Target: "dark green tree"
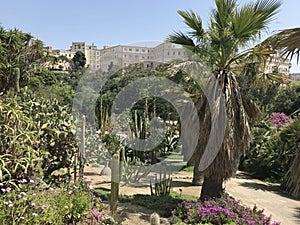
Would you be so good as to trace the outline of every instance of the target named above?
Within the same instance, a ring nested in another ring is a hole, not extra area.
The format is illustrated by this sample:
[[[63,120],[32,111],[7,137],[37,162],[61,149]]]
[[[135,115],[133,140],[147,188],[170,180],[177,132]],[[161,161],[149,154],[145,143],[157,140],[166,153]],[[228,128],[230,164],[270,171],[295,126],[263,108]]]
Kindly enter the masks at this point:
[[[73,66],[73,70],[76,72],[83,69],[85,67],[86,63],[86,58],[84,53],[80,51],[77,51],[73,58],[72,57]]]

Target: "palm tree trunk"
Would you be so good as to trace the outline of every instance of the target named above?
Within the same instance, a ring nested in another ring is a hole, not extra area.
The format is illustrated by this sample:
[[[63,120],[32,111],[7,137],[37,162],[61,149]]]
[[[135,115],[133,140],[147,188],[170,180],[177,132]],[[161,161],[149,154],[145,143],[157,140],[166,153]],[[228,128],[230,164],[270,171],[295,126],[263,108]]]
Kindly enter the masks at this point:
[[[204,176],[204,180],[200,196],[200,200],[203,201],[204,201],[207,199],[213,198],[216,197],[218,198],[222,196],[221,195],[223,191],[222,184],[224,182],[220,181],[216,181],[213,177]]]
[[[192,185],[197,186],[199,186],[203,184],[203,175],[201,171],[200,173],[199,167],[199,163],[194,163],[194,169],[193,174]]]

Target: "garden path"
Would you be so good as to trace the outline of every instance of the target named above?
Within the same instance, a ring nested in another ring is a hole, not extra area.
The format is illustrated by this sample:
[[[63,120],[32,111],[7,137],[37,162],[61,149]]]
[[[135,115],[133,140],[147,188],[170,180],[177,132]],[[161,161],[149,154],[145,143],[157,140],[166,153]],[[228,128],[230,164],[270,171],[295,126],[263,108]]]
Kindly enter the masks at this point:
[[[285,193],[277,186],[252,178],[241,172],[238,172],[236,176],[225,183],[225,188],[227,192],[237,199],[241,200],[243,204],[252,207],[255,205],[260,209],[264,208],[266,216],[272,214],[272,220],[279,221],[283,225],[295,225],[300,224],[300,200],[292,198]],[[142,207],[121,203],[123,204],[119,204],[119,214],[125,220],[122,224],[126,225],[127,224],[149,224],[147,220],[152,212]],[[190,172],[179,171],[173,175],[173,191],[180,192],[179,189],[182,189],[182,194],[186,194],[200,196],[201,187],[191,185],[192,173]],[[99,168],[97,169],[89,167],[85,167],[85,176],[88,178],[92,178],[92,184],[94,187],[98,187],[110,189],[110,184],[109,177],[99,176],[100,170]],[[149,186],[136,186],[120,185],[120,194],[128,195],[139,194],[150,194],[150,190]],[[162,218],[162,224],[169,224],[166,220]]]

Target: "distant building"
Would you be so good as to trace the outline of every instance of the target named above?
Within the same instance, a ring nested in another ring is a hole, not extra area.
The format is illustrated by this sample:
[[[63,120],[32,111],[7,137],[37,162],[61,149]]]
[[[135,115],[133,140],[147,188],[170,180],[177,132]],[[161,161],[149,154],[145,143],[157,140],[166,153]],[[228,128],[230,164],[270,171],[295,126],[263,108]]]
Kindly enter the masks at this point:
[[[185,56],[185,50],[177,45],[170,43],[163,43],[154,47],[133,46],[129,45],[119,45],[110,47],[104,45],[102,49],[98,49],[94,44],[88,45],[84,42],[72,42],[71,51],[75,52],[80,51],[84,53],[86,57],[86,63],[90,69],[96,70],[101,69],[102,71],[106,71],[112,66],[123,68],[136,63],[144,63],[145,67],[154,67],[160,64],[165,63],[171,62],[171,61]]]
[[[177,59],[182,59],[187,57],[186,50],[179,45],[165,42],[153,47],[139,46],[129,45],[105,46],[101,49],[99,49],[93,44],[89,45],[84,42],[73,42],[69,50],[52,50],[51,46],[46,47],[50,54],[57,57],[62,56],[72,59],[77,51],[83,52],[86,58],[86,65],[89,69],[106,71],[113,66],[119,68],[123,68],[136,63],[143,63],[145,68],[154,68],[161,64],[169,63]],[[289,76],[291,64],[289,60],[276,56],[269,59],[265,68],[265,73],[281,73]],[[64,62],[60,62],[58,66],[64,70],[67,70],[68,65]]]
[[[100,69],[100,51],[94,44],[90,45],[88,45],[84,42],[72,42],[71,51],[75,52],[80,51],[84,53],[86,58],[86,65],[89,66],[90,69],[96,69],[94,70]]]
[[[300,73],[291,73],[290,76],[291,81],[293,82],[300,81]]]
[[[277,56],[270,58],[267,62],[264,73],[278,73],[286,75],[289,75],[290,73],[291,63],[289,59],[287,59]]]
[[[53,50],[51,46],[48,46],[45,48],[49,55],[55,57],[50,60],[49,60],[44,64],[48,69],[58,71],[68,71],[70,66],[70,61],[74,56],[76,52],[69,50]]]

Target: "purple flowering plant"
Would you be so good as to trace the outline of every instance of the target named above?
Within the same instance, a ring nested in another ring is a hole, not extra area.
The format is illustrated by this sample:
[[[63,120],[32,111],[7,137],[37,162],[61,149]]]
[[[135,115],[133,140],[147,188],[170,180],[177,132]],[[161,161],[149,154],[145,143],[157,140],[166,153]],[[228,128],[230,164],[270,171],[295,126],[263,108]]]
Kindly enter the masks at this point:
[[[228,196],[223,197],[202,202],[184,201],[180,204],[179,204],[177,208],[172,211],[173,216],[172,219],[172,224],[211,224],[222,225],[226,224],[249,225],[277,225],[281,223],[277,222],[271,222],[271,216],[266,216],[263,214],[263,210],[258,210],[256,206],[252,209],[248,207],[242,205],[241,202],[234,199]]]
[[[272,124],[277,128],[282,127],[288,124],[289,122],[290,124],[290,119],[287,115],[283,113],[274,112],[270,115],[269,119]]]

